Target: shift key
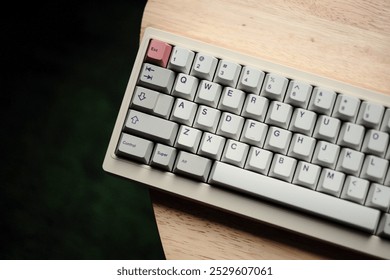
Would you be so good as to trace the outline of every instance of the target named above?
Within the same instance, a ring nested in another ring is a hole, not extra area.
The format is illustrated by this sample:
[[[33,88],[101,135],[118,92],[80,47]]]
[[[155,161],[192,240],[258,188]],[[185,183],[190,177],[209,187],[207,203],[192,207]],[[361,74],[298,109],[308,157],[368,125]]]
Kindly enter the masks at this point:
[[[150,115],[134,110],[129,110],[127,118],[124,127],[124,131],[130,133],[158,142],[170,145],[172,146],[175,140],[178,130],[179,125],[176,123]]]
[[[169,94],[171,91],[174,83],[175,77],[175,73],[171,70],[147,63],[144,63],[140,72],[139,81],[138,79],[138,84],[148,88],[152,89]]]

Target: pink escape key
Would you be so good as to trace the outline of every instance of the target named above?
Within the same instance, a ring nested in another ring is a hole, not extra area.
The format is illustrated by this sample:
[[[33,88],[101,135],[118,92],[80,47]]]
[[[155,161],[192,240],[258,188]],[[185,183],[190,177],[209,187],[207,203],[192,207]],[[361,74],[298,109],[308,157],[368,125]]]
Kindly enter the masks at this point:
[[[157,65],[162,67],[166,67],[169,59],[172,48],[172,46],[164,42],[154,39],[152,39],[149,44],[145,59],[146,61]]]

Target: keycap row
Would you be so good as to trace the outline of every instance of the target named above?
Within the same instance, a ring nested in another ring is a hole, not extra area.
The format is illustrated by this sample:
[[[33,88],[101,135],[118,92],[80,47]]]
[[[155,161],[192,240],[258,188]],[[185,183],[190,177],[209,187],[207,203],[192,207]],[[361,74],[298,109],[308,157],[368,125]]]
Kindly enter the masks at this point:
[[[328,169],[322,170],[317,188],[318,192],[280,181],[267,176],[217,161],[213,163],[210,159],[180,150],[173,147],[161,144],[155,144],[151,141],[128,134],[122,132],[117,150],[118,155],[137,160],[150,165],[216,185],[227,187],[287,205],[292,206],[297,209],[348,225],[386,238],[390,238],[389,230],[390,218],[389,214],[379,212],[378,210],[388,211],[390,202],[390,189],[380,184],[366,184],[358,178],[351,176],[346,177],[342,192],[339,196],[343,199],[334,198],[335,187],[334,183],[341,180],[339,175]],[[299,183],[313,177],[313,168],[307,163],[300,161],[294,179],[294,183]],[[282,173],[284,168],[283,164],[285,157],[276,154],[272,162],[270,176],[277,178],[277,174]],[[253,151],[251,157],[256,157],[260,152]],[[234,148],[234,142],[226,145]]]
[[[390,188],[381,184],[371,183],[366,180],[327,168],[321,168],[320,166],[279,154],[275,154],[270,151],[240,143],[231,139],[223,140],[219,136],[204,132],[201,143],[199,148],[188,153],[182,150],[187,150],[192,141],[190,137],[186,137],[189,132],[189,128],[182,126],[174,147],[158,143],[154,148],[154,141],[147,140],[123,132],[117,150],[117,155],[131,158],[171,171],[188,175],[202,181],[207,181],[212,164],[212,158],[217,153],[221,153],[221,161],[265,175],[328,194],[372,207],[387,212],[390,204]],[[149,135],[143,134],[145,138],[154,138]],[[191,153],[199,153],[197,155]]]
[[[366,155],[360,152],[324,141],[318,141],[311,137],[272,126],[246,119],[241,136],[235,140],[230,137],[236,128],[233,119],[236,115],[222,113],[222,119],[217,130],[217,134],[205,132],[196,127],[196,121],[194,127],[183,125],[131,109],[128,113],[127,119],[124,125],[124,131],[147,137],[158,142],[163,143],[194,153],[199,149],[200,153],[212,159],[217,160],[221,158],[226,141],[234,141],[235,150],[229,162],[243,168],[250,145],[293,158],[298,160],[302,160],[351,175],[360,177],[381,184],[390,185],[389,161],[372,155]],[[291,181],[292,177],[293,167],[285,177],[280,179]],[[257,170],[267,175],[268,169],[258,167]],[[263,163],[270,163],[270,158],[263,158]],[[259,142],[259,137],[264,138],[264,141]],[[230,158],[224,154],[223,157]]]
[[[168,69],[161,68],[159,72],[165,72],[163,76],[170,80],[166,85],[166,93],[175,92],[185,98],[192,100],[196,90],[205,86],[210,87],[212,84],[217,92],[222,86],[236,88],[240,92],[242,91],[266,97],[272,100],[282,101],[297,107],[308,109],[317,113],[333,116],[343,121],[354,122],[361,124],[369,128],[380,129],[383,131],[390,131],[390,110],[379,104],[367,102],[361,102],[358,98],[351,96],[339,94],[331,90],[315,86],[299,81],[291,79],[272,73],[267,73],[252,67],[244,66],[208,55],[191,51],[180,47],[174,46],[173,51],[168,64],[164,64]],[[149,82],[154,86],[154,82],[145,80],[141,77],[141,82]],[[143,69],[150,69],[151,66],[145,64]],[[180,72],[175,79],[175,71]],[[227,77],[234,79],[230,81]]]
[[[226,90],[217,103],[210,107],[210,100],[200,93],[195,96],[196,103],[186,99],[178,98],[174,95],[163,94],[143,87],[137,86],[134,93],[131,107],[149,113],[165,118],[209,132],[220,134],[233,139],[239,139],[242,131],[244,135],[252,135],[246,139],[251,144],[262,147],[264,143],[268,125],[277,126],[303,135],[313,143],[314,139],[322,140],[358,151],[384,158],[390,159],[389,138],[388,133],[372,129],[367,130],[361,125],[348,122],[342,122],[338,119],[324,115],[319,116],[314,112],[300,108],[295,108],[290,105],[277,101],[270,101],[266,98],[251,94],[243,96],[239,101],[232,96]]]

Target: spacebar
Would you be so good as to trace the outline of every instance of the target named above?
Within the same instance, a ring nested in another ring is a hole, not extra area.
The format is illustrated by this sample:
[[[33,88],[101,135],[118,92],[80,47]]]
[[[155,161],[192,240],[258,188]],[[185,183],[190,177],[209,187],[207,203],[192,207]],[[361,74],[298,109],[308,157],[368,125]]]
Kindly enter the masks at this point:
[[[370,233],[374,233],[377,227],[380,216],[380,211],[318,192],[285,182],[253,172],[220,162],[215,162],[209,177],[209,183],[227,187],[256,196],[316,215],[351,226]]]

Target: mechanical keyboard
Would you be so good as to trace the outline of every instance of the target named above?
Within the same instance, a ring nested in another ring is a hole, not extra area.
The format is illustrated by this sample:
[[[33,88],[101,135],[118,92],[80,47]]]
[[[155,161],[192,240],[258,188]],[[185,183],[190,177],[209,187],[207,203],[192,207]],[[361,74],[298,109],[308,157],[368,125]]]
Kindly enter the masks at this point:
[[[107,172],[245,217],[381,258],[390,258],[390,172],[389,168],[390,96],[377,93],[221,48],[148,27],[141,43],[105,157],[103,167]]]

